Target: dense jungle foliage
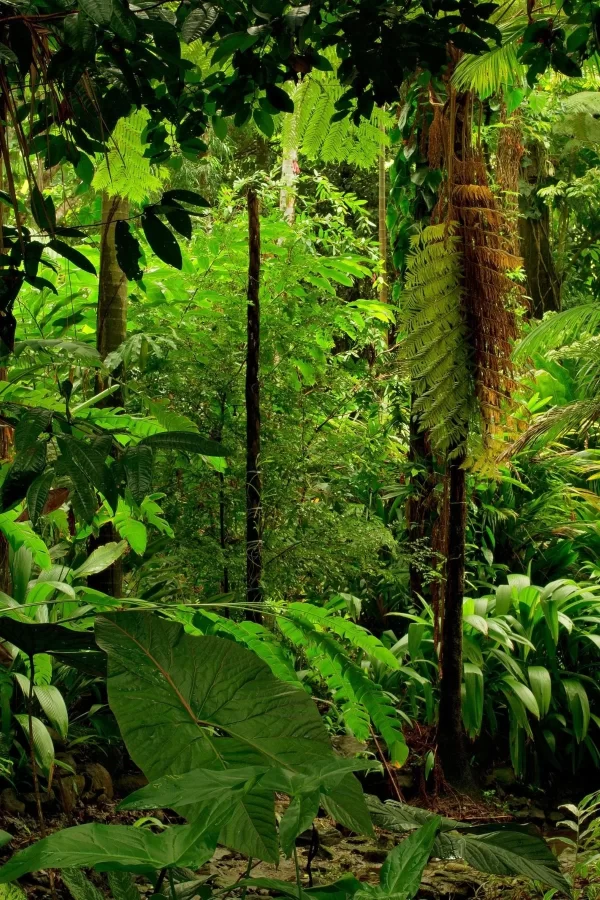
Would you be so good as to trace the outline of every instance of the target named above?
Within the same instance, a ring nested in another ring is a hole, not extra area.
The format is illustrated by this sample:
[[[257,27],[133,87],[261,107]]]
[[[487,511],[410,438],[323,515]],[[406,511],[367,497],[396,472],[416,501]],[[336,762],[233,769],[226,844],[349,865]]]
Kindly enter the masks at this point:
[[[600,24],[600,6],[587,0],[545,4],[464,0],[136,0],[3,0],[0,4],[0,834],[0,898],[210,900],[263,895],[322,900],[409,900],[414,897],[600,898]],[[465,870],[460,889],[437,882]]]

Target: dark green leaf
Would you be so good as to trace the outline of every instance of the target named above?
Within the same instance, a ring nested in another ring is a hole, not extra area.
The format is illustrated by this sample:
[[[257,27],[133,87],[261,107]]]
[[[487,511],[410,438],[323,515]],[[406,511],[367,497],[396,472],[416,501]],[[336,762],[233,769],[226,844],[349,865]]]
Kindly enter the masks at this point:
[[[26,276],[25,281],[33,287],[40,291],[46,289],[57,295],[58,293],[56,287],[48,279],[38,276]]]
[[[131,232],[129,224],[126,220],[121,219],[116,222],[115,229],[115,238],[116,254],[118,265],[126,276],[128,280],[139,280],[143,274],[139,264],[141,253],[139,242]]]
[[[269,138],[271,138],[274,132],[275,127],[273,119],[271,115],[262,109],[256,108],[253,112],[253,118],[259,130]]]
[[[477,55],[488,52],[488,45],[477,35],[470,32],[453,32],[451,36],[451,40],[458,49],[462,50],[466,53]]]
[[[139,503],[151,492],[152,484],[152,448],[143,444],[128,446],[122,460],[126,475],[127,484],[135,501]]]
[[[293,855],[296,839],[299,835],[310,827],[313,821],[317,817],[320,805],[320,792],[317,790],[311,793],[299,795],[293,798],[286,810],[280,822],[280,839],[283,852],[289,857]]]
[[[416,895],[420,886],[424,869],[428,862],[437,836],[440,830],[442,819],[438,816],[434,816],[425,824],[411,834],[389,853],[387,858],[381,867],[380,878],[381,887],[386,896],[392,896],[396,894],[405,895],[410,898]]]
[[[26,502],[30,520],[33,527],[36,528],[46,502],[54,477],[53,471],[48,471],[37,477],[28,488],[26,496]]]
[[[181,250],[177,241],[170,230],[164,225],[156,215],[146,212],[142,218],[142,226],[147,240],[152,250],[161,260],[177,269],[181,269],[183,264]]]
[[[227,455],[227,450],[219,443],[203,437],[193,432],[178,432],[174,431],[157,433],[142,439],[141,444],[156,450],[174,450],[193,453],[199,453],[206,456],[217,457],[223,457]]]
[[[563,51],[556,49],[554,49],[551,54],[551,63],[554,69],[563,74],[570,77],[582,77],[582,72],[581,67],[570,57]]]
[[[8,472],[2,485],[1,495],[3,512],[10,508],[23,499],[30,485],[43,471],[46,465],[47,447],[46,442],[39,442],[18,453]]]
[[[31,211],[35,221],[39,228],[44,231],[53,232],[56,225],[56,216],[53,202],[51,197],[44,198],[37,185],[33,185],[31,192]]]
[[[160,203],[168,205],[173,201],[186,203],[190,205],[206,208],[210,206],[209,202],[201,195],[195,191],[184,189],[175,189],[164,192]]]
[[[83,651],[97,650],[94,639],[94,635],[90,632],[75,631],[57,624],[45,623],[32,623],[14,619],[5,614],[0,619],[0,637],[22,650],[28,656],[33,656],[40,653],[73,653]]]
[[[50,241],[48,246],[55,251],[71,262],[79,268],[93,275],[97,274],[95,267],[81,252],[67,244],[63,241],[55,238]]]
[[[213,25],[217,18],[218,14],[218,8],[207,2],[203,2],[196,8],[191,11],[185,19],[181,28],[181,37],[183,41],[189,44],[201,37]]]
[[[275,109],[283,112],[294,113],[294,104],[292,99],[286,91],[276,85],[270,85],[266,86],[266,97]]]
[[[190,215],[184,210],[174,207],[165,210],[165,217],[173,229],[186,238],[190,239],[192,235],[192,221]]]
[[[590,35],[590,29],[588,25],[580,25],[571,33],[567,39],[566,46],[567,51],[570,53],[577,51],[587,43]]]

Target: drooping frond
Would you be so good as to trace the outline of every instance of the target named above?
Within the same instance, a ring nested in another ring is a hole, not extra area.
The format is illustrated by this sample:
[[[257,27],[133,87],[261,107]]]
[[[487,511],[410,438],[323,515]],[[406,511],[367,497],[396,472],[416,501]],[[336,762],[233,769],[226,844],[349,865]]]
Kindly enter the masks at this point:
[[[534,328],[520,341],[515,350],[513,356],[516,361],[524,361],[534,353],[556,349],[568,343],[583,332],[592,332],[597,330],[600,325],[600,307],[595,304],[584,304],[561,312],[550,315]]]
[[[600,418],[600,400],[596,399],[576,401],[563,407],[556,407],[541,416],[521,435],[509,446],[499,459],[507,459],[528,447],[534,447],[538,444],[545,444],[550,441],[554,441],[571,432],[575,432],[580,435],[585,434]]]
[[[162,185],[161,179],[152,169],[150,160],[144,156],[144,147],[141,137],[150,115],[144,110],[138,110],[128,117],[120,119],[113,133],[111,141],[112,148],[105,157],[100,156],[92,186],[97,190],[106,192],[110,196],[119,196],[139,204],[147,199],[152,193],[161,189]]]
[[[442,452],[459,446],[466,438],[472,405],[474,389],[467,349],[467,333],[462,310],[461,260],[458,237],[455,232],[455,223],[430,226],[417,233],[411,240],[412,247],[408,257],[403,302],[403,322],[407,332],[404,349],[408,361],[416,398],[415,411],[418,415],[421,427],[430,431],[432,444]]]
[[[471,90],[482,99],[505,88],[524,85],[527,67],[522,64],[517,57],[518,46],[528,24],[527,17],[523,16],[499,27],[502,35],[502,43],[499,47],[492,43],[488,52],[477,56],[468,54],[462,57],[452,76],[452,84],[459,91]]]

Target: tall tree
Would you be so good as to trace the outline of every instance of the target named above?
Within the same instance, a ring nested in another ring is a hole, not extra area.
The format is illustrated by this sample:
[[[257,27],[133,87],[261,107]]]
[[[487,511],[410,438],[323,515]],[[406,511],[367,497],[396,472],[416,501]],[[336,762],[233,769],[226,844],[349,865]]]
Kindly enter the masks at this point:
[[[102,198],[102,220],[97,316],[97,348],[103,360],[126,339],[127,319],[128,281],[117,260],[115,234],[117,221],[127,219],[129,212],[129,201],[123,197],[111,196],[104,191]],[[121,559],[89,578],[90,586],[112,596],[121,597],[123,589],[123,576]],[[90,538],[90,551],[115,540],[118,536],[111,522],[100,528],[99,534]],[[120,386],[108,401],[112,405],[122,405],[124,400],[122,388]],[[96,384],[97,390],[101,391],[107,386],[104,377],[98,374]]]
[[[247,298],[247,344],[245,389],[246,421],[246,562],[247,600],[254,603],[262,599],[261,583],[262,571],[262,504],[260,464],[260,375],[259,371],[260,355],[260,213],[258,194],[252,187],[247,194],[249,260]]]

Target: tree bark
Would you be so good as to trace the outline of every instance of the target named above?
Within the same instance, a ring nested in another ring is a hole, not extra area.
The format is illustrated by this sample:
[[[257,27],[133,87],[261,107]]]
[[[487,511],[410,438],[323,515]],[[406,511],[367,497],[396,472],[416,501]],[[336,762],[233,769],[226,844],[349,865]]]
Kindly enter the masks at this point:
[[[386,219],[387,207],[386,173],[385,162],[386,158],[385,151],[385,145],[381,145],[379,156],[378,210],[378,224],[379,252],[382,282],[381,281],[380,301],[384,303],[389,303],[389,292],[387,258],[388,250],[387,227]]]
[[[260,331],[260,233],[259,200],[254,190],[249,190],[247,198],[249,237],[249,260],[247,302],[247,348],[245,394],[247,433],[246,482],[246,561],[247,601],[254,603],[262,600],[261,580],[262,572],[262,522],[260,456],[260,385],[259,377]]]
[[[129,204],[127,199],[103,194],[102,205],[102,218],[103,226],[101,238],[99,288],[97,314],[97,347],[102,359],[119,347],[126,337],[128,284],[126,276],[119,267],[116,256],[115,227],[117,220],[128,218]],[[95,589],[112,596],[121,597],[123,592],[123,573],[121,560],[117,560],[114,564],[103,571],[88,578],[88,584]],[[101,527],[98,536],[91,536],[88,548],[90,552],[107,543],[118,540],[118,536],[111,522]],[[122,387],[107,399],[110,405],[123,405],[124,399]],[[96,388],[98,392],[108,387],[103,377],[99,374],[96,379]]]
[[[561,291],[560,279],[555,264],[550,238],[550,212],[547,206],[542,205],[540,218],[519,217],[519,230],[521,241],[521,254],[523,258],[527,284],[527,292],[531,299],[531,310],[534,318],[542,318],[547,311],[561,311]]]
[[[464,731],[462,721],[462,689],[463,669],[462,652],[463,630],[463,605],[465,570],[466,517],[466,473],[463,467],[464,454],[448,462],[449,496],[448,533],[448,554],[446,566],[446,587],[443,612],[441,658],[441,677],[438,732],[438,745],[445,777],[455,785],[465,785],[471,782]]]

